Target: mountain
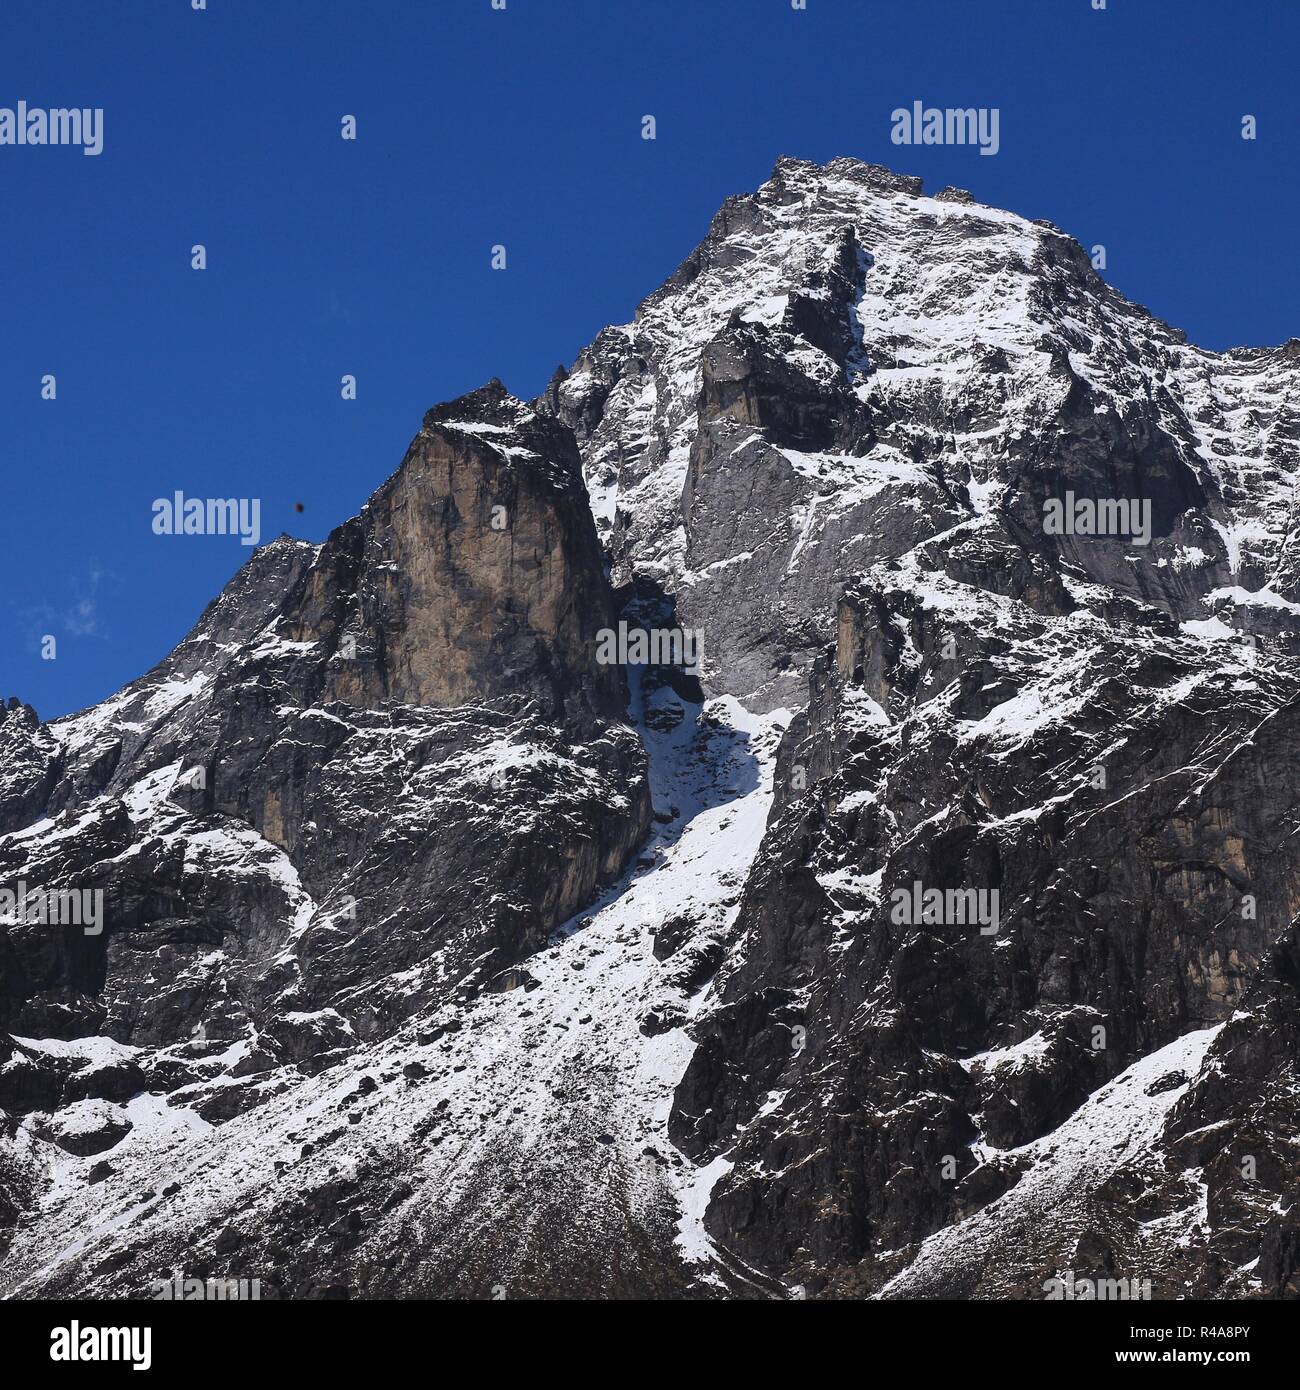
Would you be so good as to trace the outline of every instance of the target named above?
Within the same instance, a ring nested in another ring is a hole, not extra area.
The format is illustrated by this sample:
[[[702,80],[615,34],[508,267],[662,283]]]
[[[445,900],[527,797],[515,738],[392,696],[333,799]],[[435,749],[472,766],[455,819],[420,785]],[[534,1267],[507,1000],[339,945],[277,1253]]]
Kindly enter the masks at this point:
[[[397,473],[320,548],[282,538],[257,552],[169,658],[102,706],[47,725],[15,700],[0,719],[0,884],[104,891],[103,932],[18,920],[0,926],[0,1288],[10,1295],[140,1296],[168,1277],[261,1278],[265,1297],[1045,1297],[1054,1278],[1150,1280],[1153,1297],[1282,1298],[1300,1293],[1297,1149],[1300,851],[1296,850],[1300,579],[1291,545],[1300,457],[1300,343],[1209,353],[1112,290],[1066,233],[867,163],[781,159],[762,189],[725,202],[701,244],[626,326],[608,328],[529,405],[496,383],[430,412]],[[604,639],[611,632],[697,638],[701,659],[611,664]]]

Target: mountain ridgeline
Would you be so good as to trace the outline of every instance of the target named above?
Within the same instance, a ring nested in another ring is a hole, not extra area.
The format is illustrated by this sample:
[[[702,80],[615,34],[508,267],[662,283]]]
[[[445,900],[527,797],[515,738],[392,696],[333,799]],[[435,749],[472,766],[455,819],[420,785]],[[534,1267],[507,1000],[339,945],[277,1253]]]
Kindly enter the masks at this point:
[[[758,192],[726,200],[701,244],[625,325],[608,328],[530,404],[495,383],[428,412],[398,471],[320,547],[282,537],[256,552],[168,658],[100,706],[47,724],[17,699],[0,709],[0,1289],[8,1296],[142,1297],[172,1279],[256,1279],[265,1297],[1052,1298],[1065,1279],[1148,1281],[1152,1297],[1283,1298],[1300,1295],[1300,791],[1300,562],[1293,547],[1300,462],[1300,343],[1210,353],[1112,290],[1061,230],[850,158],[819,165],[783,157]],[[625,663],[628,634],[682,634],[685,661]],[[101,929],[26,907],[100,892]]]

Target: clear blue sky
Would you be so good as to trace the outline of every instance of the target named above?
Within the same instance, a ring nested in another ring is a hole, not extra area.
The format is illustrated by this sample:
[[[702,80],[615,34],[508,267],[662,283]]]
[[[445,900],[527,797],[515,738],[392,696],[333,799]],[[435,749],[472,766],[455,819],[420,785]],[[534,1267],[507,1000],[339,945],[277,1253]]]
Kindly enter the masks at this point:
[[[19,694],[48,718],[103,698],[161,658],[250,553],[229,537],[155,537],[150,502],[172,494],[261,497],[263,531],[321,539],[393,471],[427,407],[500,376],[515,394],[531,396],[605,324],[624,321],[700,239],[723,197],[758,186],[782,152],[821,161],[844,153],[971,189],[980,200],[1057,222],[1087,245],[1106,244],[1110,281],[1205,345],[1274,344],[1300,332],[1295,252],[1300,216],[1300,5],[1293,0],[1110,0],[1102,13],[1087,0],[811,0],[801,13],[786,0],[515,0],[501,13],[486,0],[213,0],[199,13],[185,0],[5,0],[0,43],[0,105],[104,107],[104,153],[0,146],[0,434],[5,562],[0,590],[0,696]],[[1002,150],[891,146],[889,112],[916,99],[938,106],[998,106]],[[509,270],[490,269],[490,246],[508,246]],[[358,376],[358,400],[340,399],[342,373]],[[41,634],[58,637],[57,661],[40,660]],[[192,244],[207,245],[209,269],[190,270]],[[57,401],[39,399],[44,373],[58,377]],[[358,118],[356,143],[339,138],[345,112]],[[1239,138],[1244,113],[1258,117],[1258,140]],[[639,138],[645,113],[657,116],[657,141]]]

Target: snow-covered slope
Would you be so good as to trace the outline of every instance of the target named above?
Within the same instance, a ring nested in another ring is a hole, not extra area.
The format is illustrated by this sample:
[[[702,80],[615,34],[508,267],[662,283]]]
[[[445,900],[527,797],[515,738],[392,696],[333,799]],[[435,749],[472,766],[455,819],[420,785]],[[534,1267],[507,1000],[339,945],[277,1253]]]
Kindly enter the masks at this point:
[[[1096,1222],[1092,1208],[1105,1184],[1122,1172],[1131,1183],[1136,1165],[1149,1169],[1148,1181],[1165,1180],[1169,1159],[1160,1146],[1167,1117],[1199,1071],[1218,1028],[1191,1032],[1145,1057],[1087,1099],[1069,1119],[1049,1135],[1017,1150],[984,1150],[983,1161],[1025,1172],[1009,1191],[967,1219],[927,1238],[913,1262],[881,1290],[881,1298],[940,1296],[1031,1297],[1040,1292],[1019,1287],[1003,1256],[1009,1241],[1029,1254],[1035,1247],[1068,1251],[1091,1263],[1087,1242]],[[1133,1231],[1131,1246],[1120,1253],[1123,1270],[1150,1271],[1167,1256],[1168,1247],[1204,1219],[1204,1195],[1195,1171],[1172,1174],[1180,1189],[1173,1213],[1151,1216]]]
[[[685,1026],[706,997],[700,987],[728,938],[738,897],[770,805],[772,756],[785,718],[750,716],[733,701],[688,705],[663,686],[645,694],[653,723],[644,726],[658,824],[631,872],[527,961],[464,1006],[447,1006],[317,1075],[275,1073],[261,1104],[214,1126],[201,1116],[233,1084],[230,1053],[208,1060],[227,1069],[168,1099],[142,1094],[117,1104],[89,1102],[133,1127],[115,1142],[78,1157],[37,1112],[20,1124],[12,1143],[50,1182],[15,1234],[4,1262],[3,1288],[12,1297],[52,1291],[142,1296],[155,1280],[214,1268],[236,1248],[240,1267],[261,1271],[264,1296],[298,1296],[334,1287],[370,1296],[683,1293],[697,1280],[720,1290],[747,1279],[720,1260],[699,1224],[700,1177],[666,1135],[673,1092],[692,1048]],[[70,1056],[140,1057],[140,1050],[91,1039],[50,1046]],[[643,713],[639,683],[632,713]]]

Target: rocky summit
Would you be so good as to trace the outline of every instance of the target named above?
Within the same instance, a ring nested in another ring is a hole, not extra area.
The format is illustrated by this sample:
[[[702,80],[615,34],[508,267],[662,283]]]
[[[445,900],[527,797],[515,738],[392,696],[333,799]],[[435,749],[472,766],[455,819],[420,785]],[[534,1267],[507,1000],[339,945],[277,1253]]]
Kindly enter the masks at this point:
[[[265,1298],[1053,1298],[1078,1281],[1129,1281],[1155,1299],[1300,1296],[1300,560],[1293,542],[1300,463],[1300,343],[1210,353],[1109,287],[1067,233],[874,165],[782,158],[759,191],[727,200],[699,246],[626,324],[608,328],[530,404],[497,383],[429,411],[396,473],[319,547],[282,537],[257,550],[163,663],[97,707],[47,724],[17,697],[0,709],[0,1295],[132,1298],[187,1280],[244,1280]]]

